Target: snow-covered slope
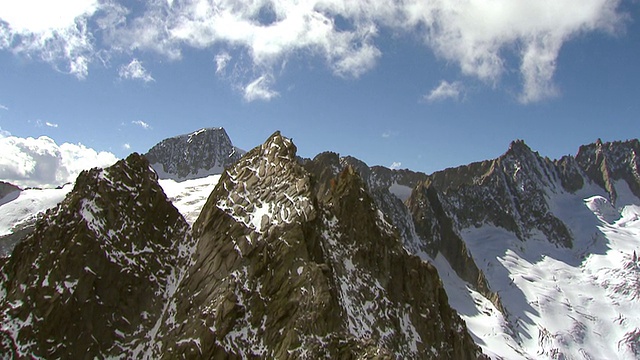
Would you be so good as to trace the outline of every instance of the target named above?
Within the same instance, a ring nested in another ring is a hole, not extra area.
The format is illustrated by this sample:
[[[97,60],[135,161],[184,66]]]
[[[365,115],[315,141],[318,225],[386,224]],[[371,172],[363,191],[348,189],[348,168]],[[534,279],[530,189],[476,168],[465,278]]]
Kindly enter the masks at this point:
[[[565,195],[551,200],[564,204],[556,209],[558,216],[569,223],[575,239],[573,248],[560,248],[549,242],[541,233],[523,242],[512,233],[491,224],[463,229],[462,235],[474,259],[486,276],[492,289],[499,294],[506,313],[501,313],[489,302],[445,269],[448,264],[443,258],[436,261],[452,304],[467,322],[471,332],[486,353],[510,359],[603,359],[607,358],[636,359],[640,357],[640,316],[640,263],[636,254],[640,251],[640,206],[628,205],[614,210],[606,199],[585,189],[574,195]]]
[[[601,165],[597,170],[582,159],[582,165],[565,158],[563,167],[543,158],[517,142],[501,159],[437,173],[431,183],[456,232],[484,277],[489,288],[498,298],[491,301],[479,293],[477,287],[460,279],[460,270],[450,267],[451,261],[439,251],[435,257],[435,264],[442,277],[452,305],[466,321],[471,333],[485,352],[497,358],[516,359],[640,359],[640,319],[637,315],[640,310],[639,291],[640,265],[637,255],[640,251],[639,199],[631,188],[637,188],[637,140],[628,143],[598,144],[580,149],[594,149]],[[571,185],[565,180],[573,178]]]
[[[30,189],[13,192],[0,200],[0,257],[7,257],[17,242],[22,238],[21,234],[28,231],[28,228],[34,224],[36,219],[48,209],[55,207],[58,203],[62,201],[67,194],[73,188],[73,184],[68,184],[63,187],[52,189]]]
[[[15,198],[5,203],[0,202],[0,236],[11,233],[12,229],[15,227],[35,219],[37,215],[57,205],[66,195],[73,188],[73,184],[68,184],[63,187],[55,189],[29,189],[18,192]]]
[[[171,179],[160,179],[159,183],[162,188],[169,199],[184,217],[187,222],[192,226],[199,215],[207,199],[220,179],[220,175],[211,175],[201,178],[179,181]]]
[[[313,159],[325,161],[335,173],[351,163],[364,178],[379,207],[396,227],[404,240],[406,249],[435,265],[443,281],[451,304],[465,320],[476,342],[493,358],[516,359],[640,359],[639,290],[640,233],[638,228],[640,143],[635,139],[627,142],[597,143],[581,147],[576,157],[568,156],[556,162],[542,157],[521,141],[514,141],[507,152],[498,158],[442,171],[422,178],[418,175],[371,168],[354,158],[339,158],[336,154],[324,153]]]

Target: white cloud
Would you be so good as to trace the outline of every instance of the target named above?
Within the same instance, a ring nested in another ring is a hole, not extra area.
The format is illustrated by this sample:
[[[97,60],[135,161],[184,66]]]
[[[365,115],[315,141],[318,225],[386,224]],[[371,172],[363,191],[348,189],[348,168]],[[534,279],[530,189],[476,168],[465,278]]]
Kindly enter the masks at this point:
[[[143,66],[141,62],[137,59],[133,59],[130,63],[126,65],[122,65],[119,70],[119,77],[123,79],[136,80],[141,80],[147,83],[155,80],[150,74]]]
[[[400,162],[394,162],[388,167],[393,170],[399,169],[402,165],[402,163]]]
[[[0,126],[0,139],[10,136],[11,136],[10,132],[9,132],[5,130],[3,130]]]
[[[138,121],[132,121],[131,123],[135,125],[139,126],[146,130],[152,129],[151,128],[151,126],[147,123],[141,120],[136,120]]]
[[[215,56],[214,60],[216,64],[216,72],[217,74],[222,73],[225,69],[228,63],[231,59],[231,55],[230,54],[226,52],[222,52]]]
[[[430,102],[441,101],[448,99],[459,100],[464,90],[463,86],[460,82],[456,82],[450,83],[444,80],[442,80],[438,86],[430,91],[429,94],[425,95],[424,99]]]
[[[8,111],[9,109],[7,106],[0,104],[0,110],[3,110]]]
[[[267,75],[262,75],[247,85],[244,89],[244,96],[245,100],[249,102],[257,100],[269,101],[274,98],[279,96],[279,93],[275,91],[270,89],[272,78]]]
[[[557,91],[552,82],[560,49],[564,43],[584,33],[595,31],[613,32],[623,22],[624,16],[616,11],[620,0],[598,0],[576,1],[538,0],[521,1],[501,0],[488,1],[472,0],[461,2],[428,2],[412,0],[407,7],[407,27],[412,28],[422,25],[422,35],[426,42],[441,58],[457,63],[464,74],[473,76],[496,85],[506,70],[510,70],[507,58],[514,54],[520,61],[519,69],[523,80],[520,100],[524,102],[535,101],[556,95]]]
[[[75,0],[63,1],[31,0],[0,1],[0,49],[7,48],[16,53],[37,57],[53,64],[57,69],[59,63],[66,63],[64,71],[68,72],[81,79],[87,77],[89,60],[93,52],[92,40],[93,36],[88,28],[88,19],[99,9],[98,0]]]
[[[22,0],[0,2],[0,49],[38,57],[55,65],[65,62],[65,70],[81,78],[86,77],[91,63],[97,59],[109,64],[110,54],[129,54],[150,51],[160,53],[172,60],[180,60],[185,47],[201,49],[222,47],[234,50],[233,59],[243,67],[234,74],[232,85],[247,84],[243,96],[269,100],[278,94],[266,86],[276,82],[276,76],[292,57],[306,56],[322,58],[335,75],[342,77],[357,77],[374,68],[382,53],[376,43],[382,29],[387,33],[419,40],[416,46],[428,46],[441,60],[457,65],[463,75],[478,78],[493,88],[499,86],[505,73],[519,72],[521,84],[519,101],[526,103],[543,100],[559,94],[554,78],[557,60],[563,45],[579,36],[593,32],[615,33],[626,21],[619,9],[622,0],[466,0],[462,1],[386,0],[320,0],[298,1],[274,0],[233,1],[213,0],[150,0],[140,3],[142,9],[129,9],[130,3],[119,0],[72,0],[66,1]],[[120,67],[121,78],[154,81],[138,59]],[[215,57],[217,74],[225,71],[232,56],[225,51]]]
[[[122,149],[128,150],[132,149],[131,148],[130,144],[128,143],[124,143],[122,147],[124,148]]]
[[[46,127],[57,128],[58,126],[58,124],[47,121],[43,121],[39,119],[38,119],[36,120],[35,121],[35,126],[40,128],[41,127],[48,126]],[[31,121],[28,122],[31,123]]]
[[[52,139],[44,136],[36,139],[32,138],[21,138],[10,136],[0,139],[0,180],[7,181],[22,187],[54,187],[69,182],[73,182],[81,171],[94,167],[105,167],[113,164],[117,159],[113,154],[106,152],[98,152],[81,144],[64,143],[58,146]]]
[[[389,138],[397,136],[399,132],[397,131],[388,130],[384,132],[383,132],[381,136],[386,139]]]

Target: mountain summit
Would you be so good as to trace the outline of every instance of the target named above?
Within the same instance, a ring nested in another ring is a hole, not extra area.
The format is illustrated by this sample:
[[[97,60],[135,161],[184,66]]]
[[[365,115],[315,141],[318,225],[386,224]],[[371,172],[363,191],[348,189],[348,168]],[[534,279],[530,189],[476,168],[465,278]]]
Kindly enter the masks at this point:
[[[224,169],[237,161],[244,152],[233,145],[225,130],[220,126],[219,128],[204,128],[191,133],[165,139],[151,148],[145,155],[161,178],[168,178],[178,180],[198,178],[213,174],[220,174]]]
[[[56,208],[50,210],[37,222],[34,231],[16,246],[0,272],[0,353],[15,359],[38,357],[45,358],[95,358],[127,356],[136,359],[136,350],[153,330],[183,269],[186,265],[192,245],[189,227],[183,218],[166,198],[147,160],[138,154],[134,154],[106,169],[94,169],[80,173],[74,188]]]
[[[360,177],[350,168],[332,180],[333,186],[322,196],[314,190],[315,177],[296,161],[296,145],[276,132],[262,145],[248,152],[237,164],[226,171],[208,200],[194,226],[194,234],[198,240],[194,263],[178,290],[176,312],[167,322],[175,325],[162,337],[161,345],[155,349],[153,357],[314,359],[319,358],[437,358],[475,359],[481,354],[467,333],[464,324],[450,307],[435,269],[417,258],[407,254],[390,224],[386,222],[368,194]]]

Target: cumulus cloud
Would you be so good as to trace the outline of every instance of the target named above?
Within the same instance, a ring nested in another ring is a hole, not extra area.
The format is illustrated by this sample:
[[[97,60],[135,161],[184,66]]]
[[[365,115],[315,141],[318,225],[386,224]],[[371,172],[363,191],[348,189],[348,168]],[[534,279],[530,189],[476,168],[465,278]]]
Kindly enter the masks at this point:
[[[147,123],[141,120],[136,120],[138,121],[132,121],[131,123],[135,125],[139,126],[146,130],[152,129],[151,128],[151,126]]]
[[[394,162],[388,167],[393,170],[399,169],[402,165],[402,163],[400,162]]]
[[[456,82],[450,83],[444,80],[442,80],[438,86],[430,91],[427,95],[424,96],[424,99],[430,102],[441,101],[448,99],[459,100],[464,90],[463,86],[460,82]]]
[[[276,75],[292,57],[307,56],[321,58],[335,75],[342,77],[358,77],[375,67],[383,52],[376,44],[382,28],[395,35],[421,40],[415,46],[427,46],[442,60],[456,65],[462,75],[477,78],[492,87],[500,86],[504,73],[518,73],[521,84],[519,99],[524,104],[556,96],[560,92],[554,82],[557,59],[564,44],[582,35],[596,31],[614,33],[625,24],[625,16],[619,8],[622,0],[508,0],[422,1],[355,0],[351,1],[326,0],[294,1],[274,0],[234,1],[212,0],[149,0],[134,10],[129,2],[118,1],[76,0],[57,2],[42,0],[0,2],[0,47],[19,53],[34,54],[54,63],[64,60],[68,71],[81,78],[86,76],[90,63],[98,58],[96,47],[103,53],[129,54],[151,51],[179,61],[186,47],[201,49],[223,47],[234,51],[233,57],[226,51],[215,56],[216,73],[224,71],[232,58],[245,68],[234,75],[232,85],[243,89],[244,98],[271,99],[278,93],[270,89],[277,80]],[[120,68],[120,76],[127,79],[154,80],[138,60],[134,60]]]
[[[560,49],[565,42],[582,34],[593,31],[614,32],[624,21],[624,16],[617,11],[620,2],[616,0],[562,1],[550,0],[521,1],[499,0],[491,1],[473,0],[462,2],[424,2],[415,0],[408,10],[406,26],[424,25],[422,35],[426,42],[440,57],[457,63],[464,74],[474,76],[493,84],[498,83],[503,73],[509,69],[507,56],[514,55],[520,60],[519,70],[522,78],[522,92],[520,98],[522,102],[536,101],[556,95],[556,89],[552,82]]]
[[[148,82],[155,81],[155,80],[150,74],[143,66],[141,62],[137,59],[133,59],[130,63],[126,65],[122,65],[119,70],[119,77],[123,79],[136,80],[140,80],[146,83]]]
[[[0,126],[0,139],[10,136],[11,136],[10,132],[9,132],[5,130],[3,130]]]
[[[73,182],[81,171],[95,167],[104,167],[112,165],[117,159],[114,155],[108,152],[98,152],[81,144],[64,143],[58,146],[51,138],[44,136],[37,138],[22,138],[10,136],[0,139],[0,180],[6,181],[22,187],[54,187],[69,182]]]

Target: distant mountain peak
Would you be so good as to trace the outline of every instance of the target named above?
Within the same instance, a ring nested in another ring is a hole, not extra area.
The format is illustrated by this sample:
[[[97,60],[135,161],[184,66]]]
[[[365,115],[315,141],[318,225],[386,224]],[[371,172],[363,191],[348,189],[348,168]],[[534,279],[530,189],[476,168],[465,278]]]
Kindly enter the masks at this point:
[[[602,142],[599,138],[595,143],[581,146],[575,158],[577,163],[587,175],[589,179],[607,191],[613,204],[617,202],[619,194],[614,185],[615,181],[620,180],[624,180],[633,194],[640,199],[640,141],[636,139],[624,141]]]
[[[200,129],[189,134],[184,134],[166,139],[155,145],[145,155],[160,178],[168,178],[178,180],[183,180],[204,177],[209,175],[218,174],[235,162],[241,157],[244,151],[234,146],[223,127],[213,127]]]
[[[503,158],[513,156],[519,158],[530,157],[530,155],[539,156],[537,152],[533,151],[522,139],[518,139],[511,142],[508,149],[504,155],[499,158]]]

